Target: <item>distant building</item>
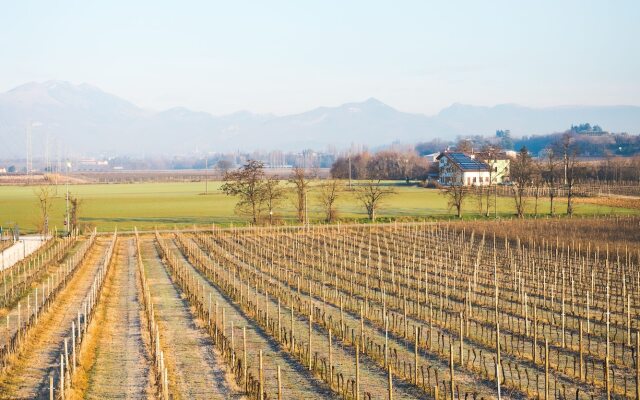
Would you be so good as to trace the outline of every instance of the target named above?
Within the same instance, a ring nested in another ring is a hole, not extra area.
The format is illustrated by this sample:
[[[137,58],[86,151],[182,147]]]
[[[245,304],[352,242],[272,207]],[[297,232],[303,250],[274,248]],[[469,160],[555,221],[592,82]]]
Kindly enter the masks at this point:
[[[438,162],[438,158],[441,153],[439,152],[435,152],[437,153],[426,154],[421,157],[431,163],[435,163]]]
[[[489,185],[491,173],[489,165],[477,160],[473,157],[461,152],[443,152],[437,157],[439,169],[439,183],[443,185],[462,185],[466,186],[483,185]]]
[[[473,154],[474,158],[488,165],[490,169],[490,180],[491,184],[498,184],[506,182],[509,180],[510,172],[510,165],[511,159],[515,158],[515,151],[507,151],[495,154],[480,152]]]
[[[79,160],[76,165],[76,170],[81,171],[103,171],[108,169],[109,163],[107,160],[98,160],[94,158],[85,158]]]

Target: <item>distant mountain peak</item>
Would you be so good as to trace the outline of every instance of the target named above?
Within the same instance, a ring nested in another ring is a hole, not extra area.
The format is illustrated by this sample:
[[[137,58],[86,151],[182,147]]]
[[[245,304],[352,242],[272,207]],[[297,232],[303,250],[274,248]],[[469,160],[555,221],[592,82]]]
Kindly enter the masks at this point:
[[[42,86],[46,87],[48,89],[54,89],[62,87],[68,88],[72,87],[76,87],[77,86],[67,81],[59,80],[49,80],[42,83]]]
[[[344,104],[348,106],[353,105],[358,105],[365,106],[371,108],[385,108],[392,109],[394,108],[376,98],[372,97],[371,97],[362,102],[350,103]]]

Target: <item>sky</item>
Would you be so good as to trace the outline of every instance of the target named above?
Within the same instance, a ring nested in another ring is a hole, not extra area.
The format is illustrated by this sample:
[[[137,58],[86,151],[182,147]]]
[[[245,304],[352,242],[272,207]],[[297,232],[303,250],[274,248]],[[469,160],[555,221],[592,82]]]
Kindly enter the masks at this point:
[[[30,81],[64,80],[76,83],[89,83],[147,109],[160,110],[179,106],[220,115],[242,110],[280,115],[301,112],[322,105],[332,106],[374,97],[402,111],[432,115],[455,102],[487,106],[508,103],[537,107],[564,105],[640,105],[640,1],[539,0],[471,1],[251,1],[22,1],[0,0],[0,93]]]

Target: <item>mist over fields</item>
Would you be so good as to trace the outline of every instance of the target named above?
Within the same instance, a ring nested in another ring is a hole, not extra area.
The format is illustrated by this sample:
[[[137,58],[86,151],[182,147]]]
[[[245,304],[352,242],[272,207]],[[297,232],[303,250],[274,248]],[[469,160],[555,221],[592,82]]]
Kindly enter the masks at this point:
[[[59,150],[65,154],[83,155],[110,154],[141,155],[163,154],[172,155],[203,151],[297,150],[306,148],[323,149],[329,146],[344,148],[354,143],[374,147],[395,142],[412,143],[436,138],[451,139],[459,135],[493,135],[497,129],[510,129],[513,136],[550,133],[564,130],[573,124],[584,122],[596,123],[612,132],[640,133],[640,106],[571,106],[532,108],[511,104],[489,107],[454,104],[432,116],[402,112],[374,98],[332,107],[319,107],[300,114],[278,116],[257,114],[245,111],[219,116],[178,107],[162,111],[147,110],[89,84],[76,85],[65,81],[48,81],[43,83],[31,82],[0,94],[0,158],[23,158],[25,153],[27,126],[32,123],[33,154],[42,154],[47,141],[52,154]]]

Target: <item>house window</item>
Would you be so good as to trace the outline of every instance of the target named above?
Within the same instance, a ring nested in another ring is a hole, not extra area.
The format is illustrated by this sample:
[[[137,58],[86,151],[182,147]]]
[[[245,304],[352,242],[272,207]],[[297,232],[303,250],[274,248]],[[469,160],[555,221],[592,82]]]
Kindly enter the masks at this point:
[[[473,177],[473,182],[475,185],[476,181],[476,177]]]

